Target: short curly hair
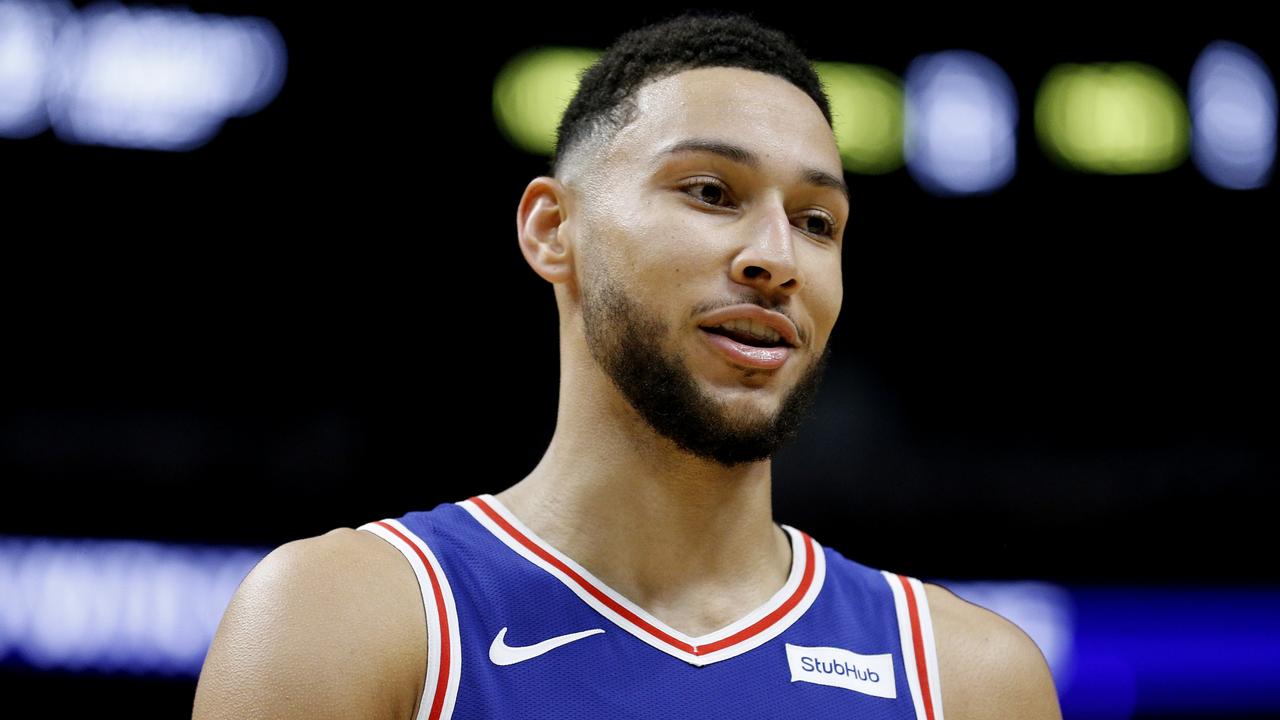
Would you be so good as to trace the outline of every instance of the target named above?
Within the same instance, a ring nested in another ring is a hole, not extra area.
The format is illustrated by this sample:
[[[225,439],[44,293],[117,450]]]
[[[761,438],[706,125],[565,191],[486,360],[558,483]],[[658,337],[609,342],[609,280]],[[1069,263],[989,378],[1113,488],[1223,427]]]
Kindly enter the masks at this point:
[[[833,124],[829,102],[813,64],[789,37],[741,13],[690,12],[622,34],[581,76],[579,85],[557,127],[557,140],[551,163],[551,174],[559,176],[567,158],[588,139],[606,141],[636,117],[635,93],[645,84],[687,70],[702,67],[738,67],[772,74],[787,80],[808,94],[820,109],[829,125]]]

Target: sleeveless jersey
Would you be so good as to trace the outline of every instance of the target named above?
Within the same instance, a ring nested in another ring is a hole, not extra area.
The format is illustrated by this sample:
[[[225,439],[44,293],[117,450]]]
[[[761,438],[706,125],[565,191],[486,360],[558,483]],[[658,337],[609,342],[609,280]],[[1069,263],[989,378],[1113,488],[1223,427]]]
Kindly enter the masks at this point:
[[[895,720],[943,720],[934,638],[925,591],[919,579],[868,568],[820,544],[800,530],[782,524],[792,545],[792,566],[786,584],[767,602],[733,624],[696,638],[670,627],[611,588],[536,535],[490,494],[481,496],[359,526],[396,546],[413,567],[420,587],[427,624],[428,659],[417,719],[541,718],[561,720],[596,720],[600,718],[772,718]]]

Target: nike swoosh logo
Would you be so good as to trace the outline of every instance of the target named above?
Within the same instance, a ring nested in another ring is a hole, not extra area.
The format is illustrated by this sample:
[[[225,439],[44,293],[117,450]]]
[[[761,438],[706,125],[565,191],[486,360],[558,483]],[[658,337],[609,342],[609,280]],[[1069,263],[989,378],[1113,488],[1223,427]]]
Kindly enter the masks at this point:
[[[489,650],[489,658],[495,664],[501,666],[511,665],[537,657],[551,650],[561,646],[595,634],[603,633],[604,629],[593,629],[554,637],[533,645],[518,647],[508,646],[504,641],[508,628],[504,626],[494,639]]]

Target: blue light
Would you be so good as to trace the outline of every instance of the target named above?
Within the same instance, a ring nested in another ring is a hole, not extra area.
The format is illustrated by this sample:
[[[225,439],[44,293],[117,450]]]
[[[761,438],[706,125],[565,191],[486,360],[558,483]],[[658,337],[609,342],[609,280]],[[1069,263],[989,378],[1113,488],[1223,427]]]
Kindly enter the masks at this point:
[[[1022,628],[1040,646],[1052,671],[1065,719],[1127,719],[1136,714],[1204,714],[1280,712],[1280,695],[1275,692],[1276,679],[1280,677],[1280,590],[1242,590],[1198,588],[1064,588],[1036,582],[961,583],[939,582],[957,595],[1000,614]]]
[[[954,50],[919,57],[910,64],[905,76],[906,91],[905,150],[908,171],[924,189],[934,194],[946,196],[990,193],[1005,185],[1016,171],[1016,132],[1018,117],[1016,93],[1009,78],[995,62],[975,52]]]
[[[54,38],[60,23],[72,10],[68,3],[47,3],[18,0],[0,0],[0,137],[27,138],[44,131],[48,124],[44,108],[44,81],[53,62],[52,53]]]
[[[21,662],[40,669],[93,670],[197,676],[225,606],[243,578],[268,551],[260,549],[186,546],[136,541],[111,541],[0,537],[0,660]]]
[[[1073,653],[1076,671],[1063,693],[1064,715],[1070,707],[1078,718],[1081,710],[1108,704],[1108,697],[1121,704],[1131,693],[1138,712],[1155,715],[1167,713],[1220,715],[1230,713],[1280,713],[1280,695],[1275,691],[1280,672],[1280,589],[1242,590],[1195,588],[1073,589],[1077,623]]]
[[[1066,720],[1081,718],[1130,718],[1136,713],[1280,713],[1280,695],[1274,692],[1275,679],[1280,677],[1280,589],[1132,588],[1068,588],[1037,581],[938,582],[958,595],[1010,619],[1037,642],[1052,670]],[[23,663],[37,668],[170,674],[196,678],[226,605],[243,578],[267,553],[268,549],[173,545],[152,542],[0,537],[0,661]]]
[[[43,4],[20,0],[0,0],[0,135],[19,138],[33,136],[49,126],[67,142],[170,151],[190,150],[209,142],[229,117],[248,115],[261,109],[279,93],[285,76],[286,54],[282,36],[270,22],[259,18],[198,14],[187,10],[124,6],[117,3],[96,3],[77,12],[64,3]]]
[[[1206,178],[1220,186],[1231,189],[1254,189],[1267,185],[1274,165],[1276,152],[1277,108],[1276,92],[1270,73],[1260,58],[1246,47],[1220,40],[1208,46],[1197,60],[1190,76],[1190,101],[1193,125],[1192,158]]]

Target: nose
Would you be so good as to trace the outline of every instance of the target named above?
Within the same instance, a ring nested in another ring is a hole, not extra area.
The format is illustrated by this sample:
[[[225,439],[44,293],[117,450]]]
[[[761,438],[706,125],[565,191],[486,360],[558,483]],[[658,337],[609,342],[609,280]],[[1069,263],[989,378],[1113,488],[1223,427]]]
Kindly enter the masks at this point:
[[[802,287],[803,281],[797,265],[792,224],[780,200],[775,198],[759,207],[756,217],[749,227],[750,236],[733,261],[731,272],[735,281],[755,287],[765,295],[792,294]]]

